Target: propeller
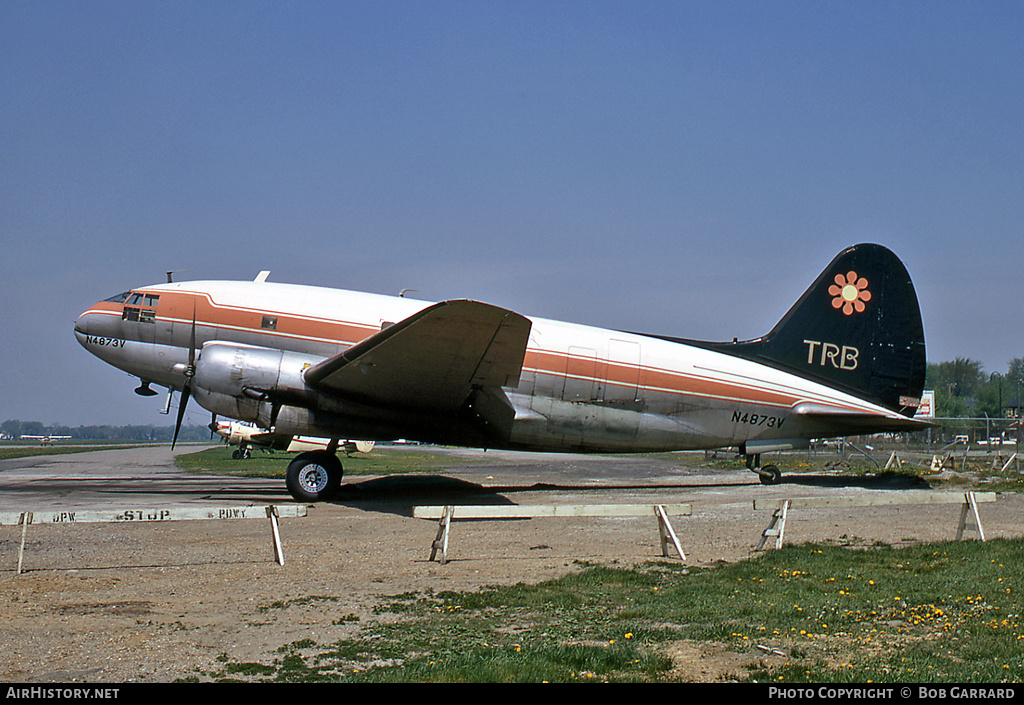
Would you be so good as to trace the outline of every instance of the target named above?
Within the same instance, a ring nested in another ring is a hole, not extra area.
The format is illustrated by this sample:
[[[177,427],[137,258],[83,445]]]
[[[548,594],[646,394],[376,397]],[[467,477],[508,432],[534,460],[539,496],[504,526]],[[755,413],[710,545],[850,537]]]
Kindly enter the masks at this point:
[[[276,429],[277,416],[280,410],[281,405],[279,402],[271,401],[271,413],[269,426],[269,430],[273,433]]]
[[[185,377],[182,388],[181,398],[179,403],[175,428],[172,440],[172,450],[174,449],[179,433],[188,401],[191,395],[191,390],[192,380],[195,374],[196,340],[196,323],[195,302],[193,302],[193,313],[190,336],[190,342],[188,364],[185,370]]]

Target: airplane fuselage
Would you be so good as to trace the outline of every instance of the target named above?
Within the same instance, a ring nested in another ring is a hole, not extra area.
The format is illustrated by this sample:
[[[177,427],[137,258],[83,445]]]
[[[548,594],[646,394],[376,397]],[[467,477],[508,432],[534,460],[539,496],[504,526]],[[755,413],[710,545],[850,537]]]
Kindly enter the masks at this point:
[[[90,307],[76,322],[76,338],[91,354],[147,382],[180,390],[189,372],[190,353],[212,360],[219,355],[227,369],[244,357],[248,379],[263,371],[282,391],[273,401],[248,389],[230,389],[230,373],[217,383],[204,383],[197,373],[194,399],[207,410],[289,434],[379,440],[402,438],[470,446],[573,452],[649,452],[738,446],[747,453],[802,447],[812,438],[845,435],[862,427],[823,422],[823,409],[838,418],[865,417],[888,419],[897,425],[907,419],[894,411],[818,381],[748,359],[673,340],[530,317],[529,339],[517,384],[501,389],[515,414],[506,433],[494,435],[426,408],[394,408],[303,387],[302,372],[428,307],[428,301],[272,282],[213,281],[170,283],[143,287]],[[850,341],[809,338],[805,342],[808,365],[833,367],[838,374],[859,364],[861,353]]]

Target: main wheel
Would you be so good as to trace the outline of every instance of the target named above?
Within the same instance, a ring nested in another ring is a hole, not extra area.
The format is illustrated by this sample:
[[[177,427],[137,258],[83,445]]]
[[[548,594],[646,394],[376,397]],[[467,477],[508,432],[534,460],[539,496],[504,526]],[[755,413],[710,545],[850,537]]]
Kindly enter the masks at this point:
[[[326,451],[314,451],[300,454],[289,464],[286,474],[286,485],[291,495],[298,501],[307,502],[325,501],[334,496],[340,485],[343,473],[342,464],[333,453]]]

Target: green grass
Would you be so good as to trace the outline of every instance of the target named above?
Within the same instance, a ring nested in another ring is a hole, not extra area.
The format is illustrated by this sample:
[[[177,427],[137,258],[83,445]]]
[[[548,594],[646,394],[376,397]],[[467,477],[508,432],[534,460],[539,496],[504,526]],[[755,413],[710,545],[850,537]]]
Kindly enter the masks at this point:
[[[284,647],[272,664],[226,664],[222,672],[205,675],[224,680],[392,682],[657,682],[678,680],[671,646],[682,642],[712,645],[719,650],[760,653],[756,644],[788,654],[721,674],[723,678],[762,682],[1019,682],[1024,676],[1024,630],[1019,589],[1024,583],[1024,548],[1019,540],[919,545],[900,549],[881,546],[857,549],[832,545],[792,546],[735,564],[686,569],[676,564],[653,564],[636,569],[589,565],[563,578],[534,585],[521,584],[466,593],[407,594],[391,597],[379,608],[380,618],[361,624],[358,637],[329,644],[315,644],[307,640]]]

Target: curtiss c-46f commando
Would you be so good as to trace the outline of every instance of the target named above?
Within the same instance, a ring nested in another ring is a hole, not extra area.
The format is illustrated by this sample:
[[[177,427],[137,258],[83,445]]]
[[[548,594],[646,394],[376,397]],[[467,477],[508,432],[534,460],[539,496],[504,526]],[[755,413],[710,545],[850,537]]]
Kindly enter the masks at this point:
[[[759,462],[763,453],[807,447],[812,439],[883,432],[916,431],[928,425],[912,418],[920,402],[926,367],[924,335],[917,298],[907,270],[895,255],[880,245],[862,244],[841,252],[770,332],[753,340],[718,343],[612,330],[535,318],[474,300],[450,300],[437,303],[342,290],[268,282],[264,272],[254,281],[175,282],[136,288],[90,306],[75,323],[76,338],[93,355],[141,379],[139,393],[152,394],[151,383],[180,391],[175,440],[190,398],[213,414],[256,424],[271,433],[334,439],[325,449],[301,454],[287,467],[287,489],[300,501],[325,500],[337,492],[343,472],[336,451],[340,439],[390,440],[400,438],[447,445],[539,451],[622,453],[737,447],[765,484],[779,481],[779,469]]]

